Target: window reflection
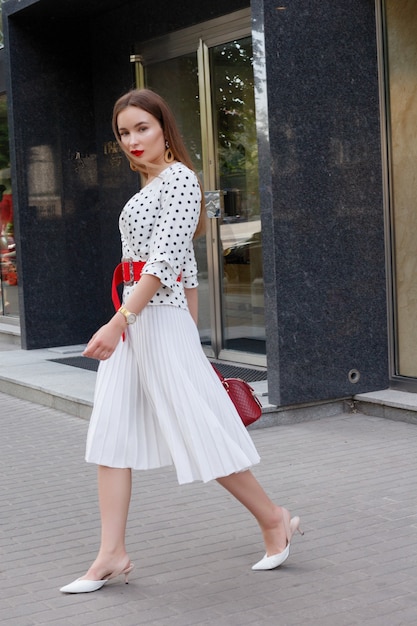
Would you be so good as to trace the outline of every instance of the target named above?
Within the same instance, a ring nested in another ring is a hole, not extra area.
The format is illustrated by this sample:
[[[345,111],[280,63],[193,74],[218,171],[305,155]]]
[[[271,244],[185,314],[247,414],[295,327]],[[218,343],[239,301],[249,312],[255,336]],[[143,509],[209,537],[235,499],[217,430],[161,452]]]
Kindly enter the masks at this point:
[[[0,99],[0,315],[18,316],[18,301],[17,286],[18,280],[16,262],[16,246],[14,236],[14,224],[11,182],[9,145],[6,96],[1,94]]]
[[[224,212],[219,223],[222,253],[223,348],[261,354],[265,354],[265,328],[259,185],[259,173],[255,108],[252,44],[251,36],[216,46],[210,50],[213,108],[215,116],[215,132],[218,163],[219,188],[223,191]]]

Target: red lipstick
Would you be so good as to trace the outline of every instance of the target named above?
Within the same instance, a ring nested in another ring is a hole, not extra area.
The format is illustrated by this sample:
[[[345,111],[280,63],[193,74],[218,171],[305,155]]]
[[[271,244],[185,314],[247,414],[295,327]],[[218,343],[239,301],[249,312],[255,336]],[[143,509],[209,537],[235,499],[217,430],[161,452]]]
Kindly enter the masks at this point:
[[[131,150],[131,154],[132,154],[137,157],[143,156],[142,155],[144,151],[142,150],[133,150],[132,152]]]

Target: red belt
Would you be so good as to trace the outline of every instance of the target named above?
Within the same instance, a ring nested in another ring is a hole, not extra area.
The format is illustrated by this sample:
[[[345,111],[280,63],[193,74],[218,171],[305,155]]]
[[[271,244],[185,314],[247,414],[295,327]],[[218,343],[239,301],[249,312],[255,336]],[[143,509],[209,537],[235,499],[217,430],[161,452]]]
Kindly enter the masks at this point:
[[[112,299],[114,307],[117,312],[121,305],[121,304],[117,288],[122,282],[127,286],[131,286],[135,282],[139,280],[145,263],[144,261],[137,261],[127,260],[120,263],[116,267],[113,274],[112,287]]]
[[[129,259],[127,260],[122,260],[122,262],[116,266],[113,274],[112,287],[112,302],[117,312],[121,305],[117,287],[122,283],[129,287],[139,280],[145,263],[144,261],[134,261]],[[181,281],[181,275],[178,275],[177,282]]]

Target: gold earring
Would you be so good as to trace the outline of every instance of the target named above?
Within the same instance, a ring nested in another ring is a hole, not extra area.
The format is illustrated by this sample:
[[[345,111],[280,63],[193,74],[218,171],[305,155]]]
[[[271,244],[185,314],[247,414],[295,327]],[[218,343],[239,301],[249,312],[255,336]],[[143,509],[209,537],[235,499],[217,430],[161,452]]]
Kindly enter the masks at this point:
[[[166,163],[170,163],[174,161],[174,156],[170,148],[168,140],[165,141],[165,146],[166,148],[164,156],[164,160]]]

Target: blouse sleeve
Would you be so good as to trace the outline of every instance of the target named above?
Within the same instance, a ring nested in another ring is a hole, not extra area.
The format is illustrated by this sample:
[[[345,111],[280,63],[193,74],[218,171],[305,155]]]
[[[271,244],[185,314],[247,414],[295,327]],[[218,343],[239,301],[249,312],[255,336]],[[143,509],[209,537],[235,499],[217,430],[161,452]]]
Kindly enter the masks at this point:
[[[160,198],[161,209],[157,215],[151,236],[149,250],[149,257],[143,269],[141,274],[150,274],[158,277],[166,287],[173,289],[178,277],[184,271],[190,278],[195,270],[190,269],[195,259],[193,250],[191,257],[192,241],[198,222],[201,206],[201,192],[197,178],[191,170],[173,171],[168,178],[162,181]]]
[[[197,266],[194,249],[193,243],[191,241],[185,257],[181,274],[184,287],[187,288],[193,288],[198,286],[197,271]]]

